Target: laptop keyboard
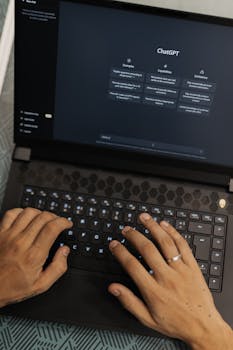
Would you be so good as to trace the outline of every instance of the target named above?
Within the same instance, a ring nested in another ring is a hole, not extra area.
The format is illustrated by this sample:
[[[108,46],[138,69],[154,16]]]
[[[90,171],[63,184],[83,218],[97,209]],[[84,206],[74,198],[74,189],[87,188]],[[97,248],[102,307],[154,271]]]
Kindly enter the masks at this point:
[[[54,250],[60,246],[67,245],[70,247],[71,251],[69,258],[69,263],[70,267],[93,271],[117,274],[125,273],[110,252],[108,246],[111,241],[117,239],[131,251],[139,260],[149,270],[139,253],[131,246],[121,234],[122,229],[126,226],[131,226],[137,229],[147,237],[152,240],[150,233],[138,221],[138,217],[142,212],[147,212],[158,222],[165,220],[175,227],[187,241],[211,290],[217,292],[221,292],[223,273],[224,256],[227,222],[227,217],[222,215],[215,215],[208,213],[185,210],[178,208],[168,207],[96,196],[29,186],[25,186],[21,204],[23,208],[30,207],[49,211],[73,221],[74,225],[70,230],[65,231],[60,235],[53,248]]]

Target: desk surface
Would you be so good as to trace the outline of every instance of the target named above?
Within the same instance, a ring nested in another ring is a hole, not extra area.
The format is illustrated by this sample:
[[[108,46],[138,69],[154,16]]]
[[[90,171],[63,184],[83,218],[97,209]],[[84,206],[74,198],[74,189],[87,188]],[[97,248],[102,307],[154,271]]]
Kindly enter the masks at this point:
[[[22,320],[10,317],[0,316],[0,349],[9,350],[76,350],[158,350],[187,350],[187,347],[180,342],[176,341],[150,338],[139,336],[106,331],[98,331],[93,329],[79,328],[73,326],[43,322],[37,322],[29,320]],[[3,93],[0,99],[0,207],[5,187],[10,164],[10,158],[13,146],[12,142],[13,122],[12,118],[13,112],[13,63],[11,58]]]

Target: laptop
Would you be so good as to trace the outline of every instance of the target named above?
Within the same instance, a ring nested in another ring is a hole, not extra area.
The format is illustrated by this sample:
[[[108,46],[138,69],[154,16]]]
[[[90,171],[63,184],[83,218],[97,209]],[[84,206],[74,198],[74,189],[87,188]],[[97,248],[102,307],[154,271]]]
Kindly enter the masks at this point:
[[[50,1],[16,1],[15,84],[14,140],[16,144],[2,212],[15,207],[32,207],[53,212],[74,221],[74,227],[62,233],[55,243],[51,255],[60,245],[70,245],[69,270],[47,293],[17,305],[8,306],[2,312],[25,318],[60,322],[104,329],[118,330],[154,336],[158,334],[147,329],[121,307],[107,291],[110,282],[122,282],[137,292],[136,288],[108,250],[108,246],[112,239],[118,239],[130,249],[129,243],[122,238],[121,231],[125,225],[132,225],[150,238],[149,232],[137,222],[138,215],[143,212],[149,212],[158,222],[163,219],[175,226],[189,244],[212,293],[217,307],[225,320],[233,327],[233,310],[232,306],[233,284],[232,272],[233,266],[233,140],[232,136],[233,124],[233,71],[232,20],[174,11],[114,1]]]

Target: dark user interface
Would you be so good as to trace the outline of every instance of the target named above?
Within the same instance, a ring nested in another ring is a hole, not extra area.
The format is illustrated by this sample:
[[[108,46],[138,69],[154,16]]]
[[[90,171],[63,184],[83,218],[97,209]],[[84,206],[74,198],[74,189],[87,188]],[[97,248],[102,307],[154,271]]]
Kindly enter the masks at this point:
[[[39,41],[36,50],[41,54],[26,69],[30,70],[29,85],[18,78],[16,86],[18,92],[16,101],[17,105],[17,135],[36,138],[48,138],[64,142],[79,143],[143,153],[148,153],[229,166],[233,166],[233,157],[230,152],[233,147],[232,129],[233,125],[232,105],[233,87],[233,48],[231,44],[233,35],[233,28],[227,26],[120,9],[72,2],[50,2],[50,8],[44,8],[44,2],[37,2],[29,17],[27,12],[32,10],[33,5],[28,3],[29,9],[23,13],[28,6],[24,4],[18,11],[21,19],[21,29],[34,29]],[[38,60],[44,55],[47,38],[43,37],[44,32],[50,33],[52,39],[47,48],[47,59]],[[18,77],[21,69],[26,68],[22,56],[18,64]],[[49,74],[50,88],[46,94],[42,91],[46,85]],[[29,101],[30,94],[35,96]],[[29,91],[30,84],[34,91]]]

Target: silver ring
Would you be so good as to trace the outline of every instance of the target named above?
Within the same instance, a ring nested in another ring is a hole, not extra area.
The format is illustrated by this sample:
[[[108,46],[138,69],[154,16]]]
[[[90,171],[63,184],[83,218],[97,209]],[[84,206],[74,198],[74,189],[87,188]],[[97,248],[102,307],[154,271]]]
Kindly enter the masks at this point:
[[[170,259],[167,259],[167,263],[176,262],[182,258],[182,255],[180,254]]]

